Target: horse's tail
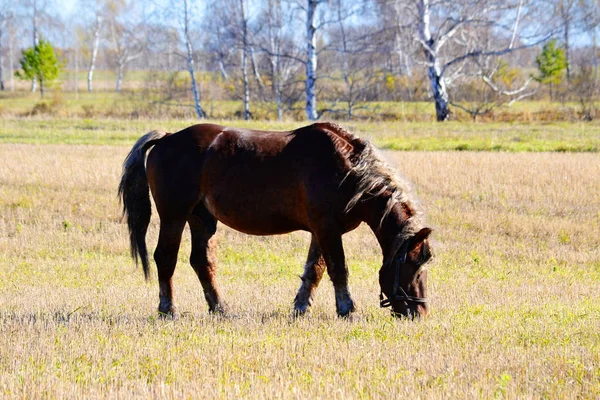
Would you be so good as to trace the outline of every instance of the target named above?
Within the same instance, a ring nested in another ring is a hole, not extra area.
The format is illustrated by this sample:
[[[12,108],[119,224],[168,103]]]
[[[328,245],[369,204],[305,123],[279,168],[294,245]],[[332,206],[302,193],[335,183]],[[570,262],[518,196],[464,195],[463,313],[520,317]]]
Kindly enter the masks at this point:
[[[121,180],[117,191],[123,206],[123,216],[127,215],[127,222],[129,231],[131,256],[137,264],[140,259],[146,280],[149,276],[149,267],[148,254],[145,239],[151,216],[151,204],[145,166],[146,150],[168,134],[160,131],[152,131],[142,136],[134,145],[124,162]]]

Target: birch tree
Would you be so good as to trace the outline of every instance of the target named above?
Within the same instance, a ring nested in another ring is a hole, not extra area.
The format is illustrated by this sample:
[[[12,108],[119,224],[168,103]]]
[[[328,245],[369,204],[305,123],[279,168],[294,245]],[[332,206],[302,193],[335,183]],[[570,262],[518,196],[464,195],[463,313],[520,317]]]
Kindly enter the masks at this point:
[[[87,82],[87,86],[88,92],[92,92],[93,88],[93,75],[95,70],[100,40],[100,31],[102,27],[102,22],[103,18],[98,12],[95,17],[95,21],[93,31],[93,36],[90,62],[88,70]]]
[[[306,36],[305,40],[306,48],[306,58],[305,62],[306,74],[305,86],[306,100],[305,112],[308,120],[316,120],[318,116],[317,111],[316,86],[317,74],[316,76],[317,66],[317,51],[316,47],[317,33],[317,9],[325,0],[308,0],[304,9],[306,14]]]
[[[108,0],[80,0],[78,5],[81,15],[84,16],[86,29],[88,36],[89,55],[87,79],[87,88],[88,92],[93,92],[93,80],[100,44],[102,37],[102,32],[104,25],[108,3]]]
[[[567,82],[571,83],[571,69],[570,65],[571,57],[571,39],[574,26],[577,25],[579,16],[578,9],[578,0],[558,0],[558,6],[556,9],[562,26],[563,42],[566,60],[566,74]]]
[[[306,30],[305,41],[306,56],[303,62],[306,70],[305,87],[306,104],[305,111],[308,120],[315,120],[319,118],[319,114],[317,108],[317,98],[316,83],[318,78],[317,71],[318,52],[317,47],[317,34],[325,27],[340,22],[341,14],[337,14],[333,12],[326,14],[325,4],[329,2],[325,0],[306,0],[306,4],[301,4],[299,8],[304,11],[306,16],[305,23]],[[362,1],[345,1],[340,4],[340,7],[348,9],[342,13],[344,18],[348,18],[354,15],[356,10],[360,8]]]
[[[241,65],[243,81],[243,93],[244,115],[245,120],[250,120],[249,97],[249,91],[247,71],[247,63],[249,52],[248,22],[246,7],[246,0],[239,0],[240,4],[240,8],[241,42],[242,49],[241,52],[242,56]]]
[[[38,25],[39,15],[38,2],[37,0],[33,0],[32,15],[32,34],[33,42],[32,40],[33,48],[39,44],[39,34]],[[37,86],[37,77],[33,76],[31,87],[31,93],[35,93]]]
[[[584,16],[583,22],[585,23],[585,27],[592,42],[592,47],[593,79],[594,85],[598,85],[599,75],[599,66],[600,62],[598,54],[598,32],[600,29],[600,0],[583,0],[583,6],[589,11]]]
[[[269,0],[267,5],[266,16],[266,49],[269,59],[271,74],[271,88],[276,104],[276,110],[277,118],[280,122],[283,116],[282,103],[282,48],[284,31],[283,18],[283,12],[281,0]]]
[[[283,119],[284,104],[289,109],[296,103],[305,90],[299,92],[296,87],[303,83],[295,78],[304,67],[304,49],[300,49],[294,41],[297,26],[293,25],[293,13],[294,7],[284,0],[269,0],[265,5],[266,9],[262,13],[257,25],[263,27],[260,35],[256,40],[258,50],[266,55],[268,62],[268,75],[270,80],[272,97],[276,105],[276,113],[278,121]]]
[[[251,119],[252,114],[250,110],[251,90],[249,75],[249,68],[251,68],[258,87],[262,88],[264,84],[260,75],[254,49],[255,26],[249,14],[248,0],[221,0],[215,3],[215,12],[207,16],[211,21],[206,24],[213,27],[210,37],[214,43],[208,45],[213,48],[215,42],[220,42],[232,49],[238,58],[239,62],[231,62],[238,69],[235,75],[236,96],[240,97],[243,103],[243,110],[241,114],[245,120]],[[223,61],[231,56],[222,51],[218,51],[216,58],[223,77],[229,77],[223,65]],[[241,88],[238,86],[241,79]]]
[[[134,60],[142,56],[146,48],[144,38],[147,33],[143,21],[139,21],[132,3],[123,3],[120,5],[114,4],[109,15],[108,23],[112,45],[112,51],[117,74],[115,91],[120,93],[125,70],[128,64]]]
[[[31,24],[32,46],[33,47],[37,46],[40,38],[39,34],[39,30],[40,14],[42,14],[46,4],[41,0],[31,0],[23,5],[31,11]],[[35,92],[37,88],[37,77],[33,77],[31,84],[31,92]]]
[[[538,30],[548,28],[537,19],[538,28],[533,29],[526,35],[520,35],[525,12],[530,9],[532,2],[525,0],[462,0],[458,1],[442,0],[438,1],[426,0],[404,0],[402,9],[407,13],[414,16],[416,29],[413,38],[420,44],[424,57],[424,62],[436,111],[436,120],[441,121],[448,120],[450,115],[448,85],[465,75],[465,68],[477,66],[472,61],[492,57],[497,57],[537,45],[550,37],[550,33]],[[496,40],[487,42],[481,41],[478,33],[483,31],[494,32]]]
[[[184,0],[183,21],[183,33],[187,56],[187,64],[191,79],[191,88],[194,99],[194,104],[197,116],[201,120],[204,116],[204,112],[201,106],[200,97],[196,81],[194,61],[194,55],[190,33],[190,13],[191,13],[189,0]]]
[[[165,50],[165,40],[168,51],[165,56],[167,68],[176,68],[177,63],[170,60],[171,54],[182,59],[191,79],[190,90],[192,93],[194,104],[194,108],[197,118],[201,119],[205,117],[205,113],[201,104],[201,94],[197,83],[196,74],[194,41],[192,37],[193,29],[193,16],[198,13],[195,9],[193,0],[171,0],[166,7],[160,8],[160,12],[153,14],[155,18],[159,18],[155,23],[153,30],[160,32],[150,45],[150,47]],[[174,47],[171,38],[176,31],[179,42],[175,49]],[[183,45],[183,52],[181,52],[181,45]]]
[[[373,27],[365,23],[361,24],[350,19],[356,15],[360,15],[366,19],[369,11],[365,4],[346,4],[341,0],[334,0],[332,6],[332,15],[334,22],[330,34],[332,41],[331,48],[339,64],[338,68],[344,85],[344,90],[340,97],[346,105],[346,119],[351,120],[354,116],[354,110],[358,102],[365,97],[366,90],[374,83],[375,69],[372,57],[374,46],[373,34],[375,33]]]
[[[41,38],[48,39],[53,29],[57,30],[55,14],[57,11],[56,3],[52,0],[21,0],[14,2],[7,2],[4,9],[16,9],[13,15],[16,20],[19,16],[21,21],[15,23],[19,28],[21,34],[31,35],[31,47],[38,45]],[[37,90],[37,78],[33,78],[31,82],[31,91],[34,92]],[[11,41],[11,47],[15,45]],[[17,43],[17,49],[20,43]]]
[[[204,46],[212,60],[216,64],[221,75],[222,79],[226,81],[230,79],[228,69],[234,64],[232,50],[235,46],[234,39],[231,34],[229,24],[224,24],[222,19],[228,16],[221,16],[221,10],[216,2],[212,4],[217,15],[212,15],[205,20],[204,29],[206,33]]]
[[[3,6],[0,10],[0,90],[5,92],[4,66],[3,50],[7,35],[9,26],[13,16],[12,11],[6,6],[8,5],[3,2],[0,6]],[[9,42],[11,39],[9,36]]]

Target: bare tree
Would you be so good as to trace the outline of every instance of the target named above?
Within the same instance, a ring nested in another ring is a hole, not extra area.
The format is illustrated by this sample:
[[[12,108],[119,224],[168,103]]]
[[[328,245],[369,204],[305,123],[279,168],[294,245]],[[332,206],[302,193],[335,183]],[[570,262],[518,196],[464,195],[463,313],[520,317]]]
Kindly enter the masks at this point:
[[[196,82],[193,52],[192,44],[190,34],[190,13],[189,0],[184,0],[184,10],[183,23],[184,39],[187,52],[187,60],[188,68],[191,78],[191,89],[193,94],[196,113],[198,118],[201,119],[205,116],[201,106],[199,93]]]
[[[263,27],[259,37],[255,40],[257,49],[266,54],[268,61],[268,74],[271,84],[271,92],[276,105],[276,113],[278,121],[283,119],[284,104],[287,104],[287,109],[291,109],[298,99],[298,95],[303,95],[295,89],[301,82],[294,77],[304,66],[304,59],[302,55],[304,52],[293,41],[296,28],[293,23],[293,13],[294,7],[288,7],[289,3],[279,0],[270,0],[265,4],[266,8],[257,24]]]
[[[243,81],[243,92],[244,114],[244,120],[250,120],[249,97],[249,91],[247,71],[247,62],[249,50],[248,25],[248,21],[246,9],[246,0],[239,0],[240,4],[240,13],[241,37],[242,55],[241,66]]]
[[[305,17],[305,40],[304,44],[306,51],[304,59],[301,61],[304,65],[306,73],[305,82],[305,91],[306,103],[305,110],[307,119],[312,120],[318,119],[316,82],[317,82],[317,63],[318,59],[317,40],[317,33],[326,26],[337,21],[336,16],[327,19],[324,12],[319,13],[320,5],[328,3],[324,0],[306,0],[306,3],[297,2],[297,7],[302,10]],[[352,2],[347,3],[352,5]]]
[[[317,58],[316,41],[317,26],[316,21],[317,13],[317,9],[320,4],[324,2],[323,0],[307,0],[305,11],[306,15],[306,62],[305,60],[306,74],[305,88],[306,96],[306,111],[307,119],[312,120],[316,120],[318,116],[317,114],[316,85]]]
[[[6,3],[3,2],[2,7],[0,10],[0,90],[5,92],[4,68],[3,47],[7,29],[11,20],[12,20],[13,15],[12,11],[8,8]]]
[[[220,14],[222,9],[215,3],[215,12],[219,17],[212,16],[206,19],[204,30],[206,33],[204,46],[208,54],[216,64],[223,79],[228,81],[230,77],[227,71],[232,64],[232,49],[234,46],[234,39],[231,35],[229,24],[224,24]]]
[[[78,7],[85,20],[84,24],[89,42],[89,59],[87,79],[87,88],[88,92],[93,92],[93,80],[100,44],[102,37],[102,31],[104,27],[105,18],[109,7],[109,0],[79,0]]]
[[[448,88],[448,84],[464,75],[464,68],[475,67],[473,60],[489,57],[497,57],[537,45],[551,36],[532,29],[527,35],[527,43],[522,42],[519,37],[526,8],[532,2],[525,0],[466,0],[455,1],[445,0],[435,1],[427,0],[403,1],[403,11],[416,18],[416,30],[414,37],[421,46],[424,56],[424,61],[436,110],[437,121],[446,121],[450,116]],[[494,32],[496,40],[488,42],[479,40],[482,31]],[[537,23],[544,29],[547,28],[538,19]]]
[[[578,8],[577,0],[559,0],[557,10],[562,26],[565,54],[567,61],[566,74],[567,82],[571,83],[571,69],[570,65],[571,55],[571,38],[574,25],[579,21],[575,21],[579,16],[577,12]]]
[[[600,29],[600,0],[583,0],[582,5],[588,12],[584,14],[584,26],[591,38],[592,42],[592,54],[593,64],[594,84],[598,85],[599,75],[599,70],[598,41],[598,32]]]
[[[9,64],[10,86],[10,92],[14,92],[15,88],[14,81],[14,45],[13,47],[15,32],[14,28],[9,31],[10,36],[9,39],[9,51],[8,49],[9,57]]]
[[[134,16],[133,3],[122,3],[122,7],[113,6],[108,16],[108,22],[112,47],[117,75],[116,82],[116,92],[120,92],[126,66],[134,60],[142,56],[146,48],[144,39],[145,29],[145,25],[142,21],[136,20]]]
[[[272,91],[276,104],[277,119],[281,121],[283,116],[282,103],[282,63],[283,25],[283,12],[281,0],[269,0],[267,5],[266,20],[266,33],[268,46],[266,50],[269,56],[271,72]]]
[[[261,95],[262,95],[263,91],[264,91],[265,85],[260,73],[260,70],[256,55],[255,46],[253,43],[252,45],[250,45],[248,50],[250,54],[250,58],[253,71],[254,77],[259,87]]]
[[[366,91],[374,83],[375,73],[372,59],[374,40],[372,40],[373,28],[366,24],[361,24],[350,20],[353,15],[360,15],[364,17],[369,13],[365,4],[346,4],[341,0],[335,0],[332,5],[335,22],[332,27],[330,34],[332,38],[331,48],[339,65],[339,73],[343,82],[344,89],[339,97],[346,105],[346,118],[350,120],[354,117],[354,112],[356,105],[360,99],[364,99]]]
[[[182,68],[187,69],[191,79],[190,89],[192,93],[196,115],[200,120],[206,116],[201,103],[201,93],[199,89],[196,76],[195,55],[193,33],[193,16],[197,14],[193,0],[171,0],[166,7],[159,7],[153,15],[153,23],[146,22],[148,28],[156,35],[149,35],[151,40],[148,40],[148,57],[153,58],[152,63],[170,71]],[[158,58],[151,52],[157,52],[161,55]],[[175,78],[176,73],[170,75]],[[183,52],[180,50],[183,44]],[[172,55],[177,57],[172,59]]]
[[[100,39],[100,31],[102,27],[102,21],[103,17],[99,14],[96,14],[95,18],[95,22],[93,32],[93,38],[91,56],[90,62],[88,70],[87,84],[88,92],[92,92],[93,88],[93,76],[96,64],[97,56],[99,47]]]
[[[254,39],[256,28],[248,12],[247,0],[220,0],[215,7],[215,12],[207,17],[219,21],[216,27],[210,21],[207,25],[214,26],[209,41],[212,39],[211,49],[215,42],[221,42],[235,51],[239,56],[239,63],[232,63],[237,67],[239,72],[234,72],[235,76],[234,83],[241,81],[241,89],[236,87],[236,96],[240,96],[243,103],[243,110],[241,114],[246,120],[251,118],[250,104],[251,96],[251,83],[249,79],[249,67],[251,68],[255,79],[261,91],[264,86],[255,56]],[[219,64],[219,68],[223,77],[229,77],[224,66],[224,61],[231,56],[221,49],[216,55],[216,60]]]

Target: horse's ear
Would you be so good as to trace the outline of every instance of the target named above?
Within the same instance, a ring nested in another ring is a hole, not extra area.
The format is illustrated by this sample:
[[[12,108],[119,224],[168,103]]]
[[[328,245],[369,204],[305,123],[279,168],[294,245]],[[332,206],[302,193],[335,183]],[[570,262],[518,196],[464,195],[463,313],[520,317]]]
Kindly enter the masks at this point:
[[[412,240],[412,247],[415,247],[429,237],[432,232],[432,228],[422,228],[420,231],[415,234]]]

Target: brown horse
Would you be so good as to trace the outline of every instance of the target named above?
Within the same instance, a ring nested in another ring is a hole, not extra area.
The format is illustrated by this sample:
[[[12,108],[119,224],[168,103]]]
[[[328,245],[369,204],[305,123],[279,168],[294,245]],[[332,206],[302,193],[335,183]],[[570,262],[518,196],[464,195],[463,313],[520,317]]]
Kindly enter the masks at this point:
[[[151,216],[150,189],[160,217],[160,233],[154,256],[157,266],[160,292],[159,313],[172,315],[177,313],[173,298],[172,279],[184,226],[188,223],[191,231],[192,247],[190,262],[200,281],[211,312],[223,312],[224,306],[215,278],[216,266],[214,235],[219,221],[241,232],[257,235],[274,235],[299,230],[311,232],[312,238],[300,288],[294,300],[295,314],[304,314],[313,301],[314,293],[326,268],[334,286],[337,314],[344,317],[356,309],[348,288],[348,275],[341,235],[354,229],[362,222],[366,222],[374,232],[383,252],[383,265],[379,272],[381,307],[391,306],[393,315],[424,316],[427,312],[426,291],[427,270],[422,266],[433,256],[427,239],[432,230],[422,226],[421,213],[411,199],[408,188],[382,160],[370,144],[332,123],[316,123],[290,132],[253,131],[210,124],[195,125],[174,134],[155,131],[141,136],[125,160],[119,189],[128,223],[132,256],[140,259],[147,279],[149,269],[145,237]],[[146,151],[153,146],[146,159]]]

